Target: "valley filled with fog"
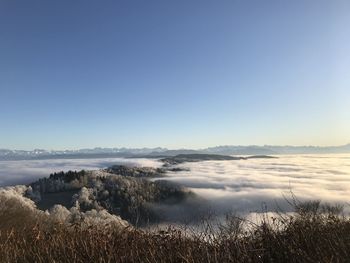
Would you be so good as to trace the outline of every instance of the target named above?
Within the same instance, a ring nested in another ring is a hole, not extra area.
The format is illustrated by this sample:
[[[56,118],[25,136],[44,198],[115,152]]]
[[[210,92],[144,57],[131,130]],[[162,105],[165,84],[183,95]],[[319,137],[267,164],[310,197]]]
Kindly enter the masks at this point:
[[[348,209],[346,205],[349,201],[350,191],[350,154],[319,155],[280,155],[274,159],[257,159],[222,161],[209,161],[179,164],[180,168],[186,168],[182,171],[167,173],[167,179],[181,184],[188,187],[197,194],[208,200],[212,210],[217,212],[232,211],[242,213],[282,210],[286,212],[291,211],[292,207],[288,204],[294,195],[299,201],[314,200],[319,200],[330,203],[345,204],[345,209]]]
[[[347,204],[350,191],[350,154],[320,155],[279,155],[278,158],[268,159],[263,158],[242,160],[187,162],[175,165],[174,167],[181,168],[176,171],[167,171],[162,178],[154,178],[149,180],[166,180],[178,183],[188,188],[200,197],[209,209],[218,214],[230,211],[241,213],[272,211],[277,209],[287,212],[292,210],[287,201],[292,198],[292,193],[301,201],[318,199],[324,202]],[[60,171],[77,170],[95,170],[118,164],[130,166],[149,167],[161,167],[162,163],[158,160],[152,159],[140,159],[108,158],[104,159],[76,159],[46,160],[12,161],[0,161],[0,186],[4,186],[29,183],[43,177],[47,177],[51,173]]]

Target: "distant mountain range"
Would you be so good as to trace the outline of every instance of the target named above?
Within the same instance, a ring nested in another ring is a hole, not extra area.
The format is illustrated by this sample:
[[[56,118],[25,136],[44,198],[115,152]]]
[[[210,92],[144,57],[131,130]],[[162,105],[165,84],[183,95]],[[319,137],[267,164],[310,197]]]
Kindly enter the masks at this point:
[[[41,149],[36,149],[31,151],[17,150],[0,149],[0,160],[20,160],[43,159],[76,158],[89,158],[130,157],[130,158],[141,157],[152,158],[174,156],[180,154],[210,154],[233,155],[268,155],[291,154],[309,154],[342,153],[350,153],[350,143],[342,146],[330,146],[326,147],[312,146],[271,146],[273,145],[258,146],[254,145],[250,146],[219,146],[196,150],[188,149],[169,150],[165,148],[157,147],[159,148],[99,148],[74,150],[54,151],[49,151]]]
[[[235,154],[246,155],[258,155],[263,154],[261,155],[274,154],[309,154],[332,153],[350,153],[350,143],[345,145],[339,146],[329,146],[325,147],[315,146],[274,146],[270,145],[260,146],[220,146],[208,148],[205,150],[211,153],[235,155]]]

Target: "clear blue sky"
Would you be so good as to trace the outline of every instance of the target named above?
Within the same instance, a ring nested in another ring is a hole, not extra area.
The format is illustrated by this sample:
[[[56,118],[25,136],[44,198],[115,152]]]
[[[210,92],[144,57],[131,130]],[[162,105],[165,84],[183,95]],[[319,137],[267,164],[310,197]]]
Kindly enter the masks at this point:
[[[332,145],[350,143],[350,0],[286,0],[266,1],[234,0],[230,1],[184,0],[97,1],[83,0],[36,1],[0,0],[0,148],[23,149],[41,148],[54,149],[93,147],[143,147],[196,148],[226,144],[251,144]]]

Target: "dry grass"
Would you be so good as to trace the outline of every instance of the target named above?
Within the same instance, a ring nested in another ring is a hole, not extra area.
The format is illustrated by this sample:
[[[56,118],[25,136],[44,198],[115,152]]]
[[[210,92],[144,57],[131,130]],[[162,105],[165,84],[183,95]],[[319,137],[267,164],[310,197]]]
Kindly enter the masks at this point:
[[[0,262],[118,262],[242,262],[348,262],[350,258],[350,220],[339,214],[340,210],[333,207],[322,206],[317,202],[312,203],[301,204],[296,207],[297,213],[293,216],[280,216],[268,220],[263,220],[261,224],[245,227],[247,222],[233,216],[228,217],[228,222],[215,230],[209,223],[203,231],[191,233],[170,228],[165,231],[146,231],[129,228],[118,230],[110,226],[89,226],[78,224],[70,226],[54,223],[39,217],[36,223],[32,220],[28,221],[24,228],[18,228],[14,225],[7,223],[0,219]]]

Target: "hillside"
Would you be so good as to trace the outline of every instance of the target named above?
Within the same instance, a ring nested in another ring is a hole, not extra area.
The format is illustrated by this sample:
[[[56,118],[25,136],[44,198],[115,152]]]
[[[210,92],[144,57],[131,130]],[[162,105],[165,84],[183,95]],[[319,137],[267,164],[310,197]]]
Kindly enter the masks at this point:
[[[157,204],[165,204],[169,206],[175,205],[195,198],[194,194],[179,185],[162,180],[151,182],[139,174],[143,168],[137,168],[137,174],[132,174],[130,171],[136,172],[133,168],[129,168],[118,166],[119,171],[124,171],[124,174],[116,171],[114,167],[105,170],[95,171],[65,172],[51,174],[49,178],[44,178],[30,184],[24,195],[34,201],[38,207],[44,210],[49,210],[57,204],[61,205],[67,209],[75,208],[83,212],[94,210],[100,211],[105,210],[110,214],[119,216],[132,224],[143,224],[147,222],[157,222],[168,219],[166,214],[163,214],[156,210]],[[145,168],[143,171],[145,175],[150,172],[153,168]]]
[[[186,162],[190,162],[211,161],[221,161],[238,160],[257,159],[255,158],[264,159],[276,158],[278,157],[264,155],[260,155],[244,157],[234,156],[223,155],[215,154],[181,154],[171,157],[167,157],[160,160],[166,165],[171,165],[180,164]]]

